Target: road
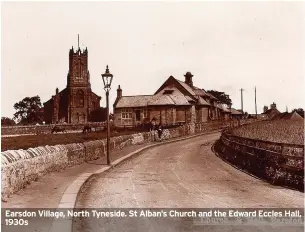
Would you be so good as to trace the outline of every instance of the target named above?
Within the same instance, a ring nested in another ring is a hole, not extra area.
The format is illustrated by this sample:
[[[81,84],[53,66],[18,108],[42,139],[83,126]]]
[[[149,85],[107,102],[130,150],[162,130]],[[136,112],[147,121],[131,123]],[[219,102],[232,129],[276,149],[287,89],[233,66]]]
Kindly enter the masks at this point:
[[[299,192],[271,185],[238,170],[223,161],[212,152],[211,147],[215,140],[219,139],[219,132],[165,145],[151,149],[103,174],[97,175],[88,182],[79,196],[76,206],[80,208],[205,208],[264,208],[268,207],[281,208],[304,208],[304,194]],[[177,220],[169,224],[169,220],[157,221],[147,219],[143,225],[136,218],[134,222],[121,220],[116,222],[118,227],[124,225],[125,231],[236,231],[233,227],[228,226],[214,229],[210,226],[200,227],[195,229],[185,228],[188,219]],[[121,231],[104,229],[114,225],[112,221],[103,220],[99,221],[89,218],[74,221],[74,231]],[[284,231],[290,231],[289,228],[269,228],[261,227],[250,227],[255,231]],[[237,231],[250,231],[248,227],[241,228]],[[293,227],[291,231],[297,231],[298,227]]]

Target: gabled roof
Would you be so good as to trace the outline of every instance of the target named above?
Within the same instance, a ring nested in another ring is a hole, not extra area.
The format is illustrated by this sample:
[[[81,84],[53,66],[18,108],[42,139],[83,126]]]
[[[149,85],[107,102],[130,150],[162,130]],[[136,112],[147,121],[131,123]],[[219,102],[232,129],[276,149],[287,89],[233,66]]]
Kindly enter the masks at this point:
[[[208,96],[210,98],[214,100],[219,100],[211,94],[206,91],[203,89],[199,89],[198,87],[194,87],[196,92],[198,95],[201,94],[204,96]]]
[[[233,108],[231,108],[231,114],[234,115],[242,115],[242,112],[239,111]]]
[[[195,96],[199,96],[204,97],[206,96],[214,100],[218,100],[218,99],[214,97],[214,96],[207,92],[203,89],[199,88],[195,86],[192,87],[185,83],[185,82],[175,79],[181,85],[192,95]],[[209,103],[207,103],[204,99],[202,100],[206,103],[203,104],[207,104],[209,105]]]
[[[209,106],[210,105],[207,101],[202,98],[204,97],[198,96],[198,104],[200,105],[204,105]]]
[[[275,115],[272,119],[284,119],[288,120],[286,119],[291,120],[304,120],[298,113],[294,111],[295,112],[289,112],[291,113],[286,112]]]
[[[230,113],[230,111],[225,105],[221,104],[217,104],[217,108],[218,108],[224,112],[226,113]]]
[[[91,92],[92,96],[96,97],[97,98],[101,99],[101,96],[100,96],[96,94],[92,91]]]
[[[169,87],[166,87],[155,95],[149,100],[148,105],[190,105],[189,100],[186,98],[189,96],[186,96],[179,91],[176,87],[172,86],[167,86]],[[169,93],[170,91],[170,95],[165,93]]]
[[[281,114],[279,113],[281,112],[276,109],[268,109],[267,111],[262,114],[267,114],[267,115],[272,113],[272,114],[276,113],[277,114]]]
[[[137,95],[135,96],[122,96],[116,103],[116,108],[120,108],[137,107],[142,107],[147,106],[148,101],[154,96],[152,95]]]
[[[175,82],[183,88],[189,95],[185,95],[185,96],[189,102],[192,101],[196,101],[201,105],[209,105],[209,103],[204,99],[201,97],[206,97],[206,96],[215,100],[217,100],[216,98],[208,93],[203,89],[201,89],[195,86],[192,87],[187,84],[184,82],[177,79],[172,76],[170,76],[161,86],[156,92],[155,94],[159,93],[161,90],[166,88],[166,83],[171,80]]]
[[[208,96],[207,95],[203,90],[196,87],[193,89],[193,90],[196,95],[204,97],[204,96]]]
[[[53,101],[53,96],[61,96],[67,92],[67,88],[64,88],[63,90],[54,95],[52,95],[50,99],[43,103],[43,105]]]
[[[178,80],[175,78],[179,83],[181,85],[192,95],[196,95],[196,93],[194,91],[189,85],[182,81]]]

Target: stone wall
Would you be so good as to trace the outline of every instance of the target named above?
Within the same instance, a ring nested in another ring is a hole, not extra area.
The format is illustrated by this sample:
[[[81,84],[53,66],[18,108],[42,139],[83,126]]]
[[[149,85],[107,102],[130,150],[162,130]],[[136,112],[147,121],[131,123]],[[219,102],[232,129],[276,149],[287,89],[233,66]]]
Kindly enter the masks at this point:
[[[12,150],[1,152],[1,160],[2,164],[1,168],[2,178],[1,182],[2,186],[1,194],[3,199],[4,199],[11,194],[21,189],[27,184],[48,173],[54,171],[62,170],[69,167],[81,164],[85,161],[95,160],[105,155],[107,142],[105,139],[99,140],[80,143],[32,148],[25,150]],[[175,128],[163,130],[161,140],[166,140],[201,132],[219,129],[229,126],[229,122],[210,122],[212,123],[188,124]],[[113,137],[110,139],[110,150],[117,150],[129,146],[156,141],[160,140],[156,131]]]
[[[288,186],[304,191],[304,146],[291,144],[277,143],[234,136],[226,132],[223,132],[220,140],[216,144],[215,149],[221,157],[236,166],[272,183],[272,184]]]
[[[56,125],[52,124],[47,124],[49,125],[44,125],[18,126],[11,126],[1,127],[1,134],[4,135],[10,135],[25,134],[29,134],[44,133],[50,133],[52,128]],[[64,127],[67,131],[82,130],[84,126],[84,124],[58,124],[59,126]],[[93,127],[102,127],[106,124],[103,122],[99,122],[93,123],[85,123],[90,125]]]

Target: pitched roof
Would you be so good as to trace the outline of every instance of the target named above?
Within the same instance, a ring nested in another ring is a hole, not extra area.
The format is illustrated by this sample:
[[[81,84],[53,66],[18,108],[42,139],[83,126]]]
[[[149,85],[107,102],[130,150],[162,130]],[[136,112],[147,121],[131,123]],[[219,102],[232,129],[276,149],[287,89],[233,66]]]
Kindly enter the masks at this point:
[[[209,106],[210,104],[200,96],[199,97],[198,101],[199,105],[205,105]]]
[[[177,79],[172,76],[170,76],[157,91],[156,91],[154,95],[125,96],[115,101],[116,108],[131,107],[141,107],[149,105],[190,105],[190,102],[193,101],[197,102],[200,105],[204,105],[209,106],[210,104],[202,97],[208,97],[212,99],[217,100],[218,99],[204,90],[195,86],[190,86],[184,82]],[[169,80],[173,80],[189,93],[188,95],[185,95],[178,90],[179,85],[177,89],[175,86],[166,86],[166,84]],[[162,94],[167,90],[172,90],[172,93]]]
[[[276,109],[268,109],[267,111],[262,114],[271,114],[272,112],[272,114],[276,113],[277,114],[281,114],[279,113],[281,112]]]
[[[215,100],[219,100],[217,98],[208,92],[203,89],[201,90],[209,97]]]
[[[217,104],[217,108],[218,108],[227,113],[230,113],[230,111],[225,105],[221,104]]]
[[[138,107],[142,107],[147,106],[148,101],[154,96],[152,95],[138,95],[134,96],[122,96],[116,103],[116,108]]]
[[[212,99],[214,100],[218,100],[218,99],[209,93],[205,91],[205,90],[195,86],[192,87],[187,84],[184,82],[176,79],[191,95],[196,96],[200,96],[202,97],[207,96]],[[207,103],[204,99],[205,103],[206,104],[210,105],[208,104],[210,103]]]
[[[92,91],[91,90],[91,95],[94,97],[101,99],[101,96],[98,95]]]
[[[178,83],[179,81],[179,84],[183,86],[191,95],[196,95],[196,94],[190,86],[184,82],[179,80],[175,78],[177,81]]]
[[[65,94],[66,94],[67,90],[67,88],[64,88],[64,89],[57,93],[58,94],[52,95],[50,99],[43,103],[44,104],[42,105],[47,104],[53,101],[53,95],[54,97],[57,96],[61,96]]]
[[[304,120],[298,113],[294,111],[295,112],[289,112],[291,113],[286,112],[275,115],[272,119],[281,119],[296,120]]]
[[[234,115],[240,115],[243,113],[233,108],[231,108],[231,114]]]
[[[190,105],[189,100],[186,98],[189,96],[184,96],[178,89],[173,86],[168,86],[161,91],[155,95],[148,101],[148,105]],[[169,94],[165,94],[166,92],[170,92]]]
[[[197,88],[199,87],[194,87],[194,89],[193,90],[196,95],[203,96],[208,96],[208,94],[202,89]]]

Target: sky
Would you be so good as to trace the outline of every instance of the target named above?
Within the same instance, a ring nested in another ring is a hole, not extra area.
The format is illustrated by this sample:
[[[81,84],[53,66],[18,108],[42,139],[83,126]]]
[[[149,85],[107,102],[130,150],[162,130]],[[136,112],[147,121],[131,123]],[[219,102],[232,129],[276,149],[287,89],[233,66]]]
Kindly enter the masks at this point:
[[[110,96],[111,107],[115,99],[117,86],[121,85],[124,95],[142,95],[153,94],[170,75],[180,80],[184,80],[184,74],[188,71],[192,72],[194,85],[207,90],[223,91],[230,95],[234,108],[241,109],[241,95],[240,88],[244,89],[243,96],[244,111],[255,114],[254,88],[257,87],[257,105],[258,113],[262,112],[264,106],[275,102],[280,111],[285,111],[287,105],[289,110],[300,107],[304,108],[305,20],[305,3],[299,2],[64,2],[4,2],[1,9],[1,116],[12,117],[15,111],[13,105],[25,97],[39,95],[43,103],[50,99],[57,87],[61,90],[66,87],[68,70],[69,50],[72,46],[77,47],[77,37],[79,33],[81,49],[88,47],[88,62],[92,90],[102,97],[101,106],[105,106],[105,95],[101,75],[108,63],[110,71],[114,76]]]

